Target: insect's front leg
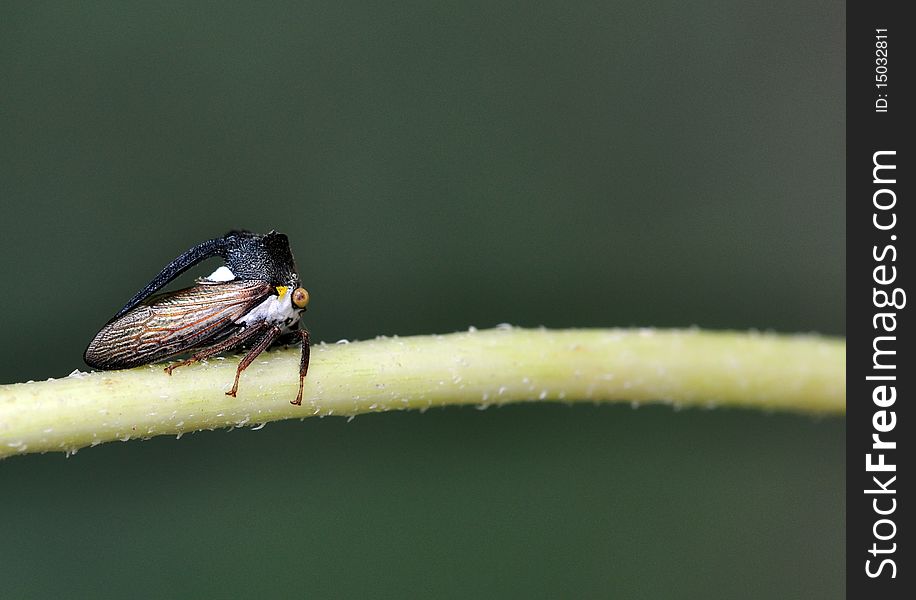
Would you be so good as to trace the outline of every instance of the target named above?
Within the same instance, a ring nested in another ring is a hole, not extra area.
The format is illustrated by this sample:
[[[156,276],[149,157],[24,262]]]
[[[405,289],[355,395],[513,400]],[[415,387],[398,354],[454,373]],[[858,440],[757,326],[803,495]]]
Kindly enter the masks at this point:
[[[308,369],[310,357],[310,339],[309,332],[304,329],[298,331],[301,339],[300,377],[298,392],[296,399],[290,403],[296,405],[301,405],[302,399],[304,379],[306,377]]]

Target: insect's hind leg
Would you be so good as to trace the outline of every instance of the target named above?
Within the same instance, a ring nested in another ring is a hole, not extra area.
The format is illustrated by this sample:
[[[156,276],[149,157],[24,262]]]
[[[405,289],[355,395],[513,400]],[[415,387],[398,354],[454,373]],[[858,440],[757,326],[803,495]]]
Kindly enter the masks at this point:
[[[274,326],[266,323],[262,323],[257,325],[246,327],[234,335],[220,342],[208,347],[202,349],[189,358],[169,366],[164,369],[167,374],[171,375],[173,370],[180,367],[189,365],[209,357],[235,348],[243,344],[251,338]]]

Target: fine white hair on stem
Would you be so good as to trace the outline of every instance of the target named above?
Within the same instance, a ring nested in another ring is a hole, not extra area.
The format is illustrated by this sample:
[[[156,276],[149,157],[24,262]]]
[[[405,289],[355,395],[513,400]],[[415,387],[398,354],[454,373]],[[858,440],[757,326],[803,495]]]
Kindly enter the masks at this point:
[[[496,329],[411,337],[388,337],[346,344],[314,345],[301,407],[290,404],[298,388],[299,351],[293,347],[265,352],[243,373],[236,399],[225,395],[233,381],[238,356],[182,368],[167,377],[161,365],[149,365],[129,370],[86,373],[77,371],[62,379],[0,386],[0,457],[33,452],[61,451],[69,453],[99,443],[227,427],[257,427],[274,420],[332,415],[347,417],[364,413],[458,405],[484,407],[494,404],[541,401],[584,402],[666,403],[678,407],[738,407],[817,414],[845,414],[845,340],[812,335],[787,335],[753,332],[712,332],[700,330],[613,329],[535,330],[502,326]]]

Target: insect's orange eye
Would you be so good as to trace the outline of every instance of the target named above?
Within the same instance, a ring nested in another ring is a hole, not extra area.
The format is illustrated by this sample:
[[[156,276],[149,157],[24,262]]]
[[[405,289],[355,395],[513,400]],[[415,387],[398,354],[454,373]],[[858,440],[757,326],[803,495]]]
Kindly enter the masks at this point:
[[[309,295],[308,291],[300,287],[295,289],[292,295],[292,301],[295,306],[299,308],[306,308],[309,302]]]

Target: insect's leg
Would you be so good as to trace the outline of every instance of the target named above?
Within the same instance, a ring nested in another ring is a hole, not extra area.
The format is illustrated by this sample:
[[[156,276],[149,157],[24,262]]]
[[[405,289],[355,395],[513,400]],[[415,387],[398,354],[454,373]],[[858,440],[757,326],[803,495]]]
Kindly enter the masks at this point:
[[[194,363],[206,358],[234,348],[242,344],[252,337],[259,334],[271,326],[265,323],[257,325],[246,327],[236,334],[218,343],[203,349],[187,359],[165,368],[165,372],[170,375],[174,369]]]
[[[310,357],[310,339],[309,332],[303,329],[298,331],[301,338],[301,347],[302,347],[300,363],[300,378],[297,398],[290,403],[296,405],[301,405],[302,399],[304,379],[306,377],[308,369]]]
[[[240,375],[254,360],[257,356],[265,350],[280,336],[282,331],[278,326],[264,323],[257,327],[261,331],[267,330],[265,334],[260,338],[239,363],[232,389],[225,393],[230,396],[235,397],[238,387]]]

